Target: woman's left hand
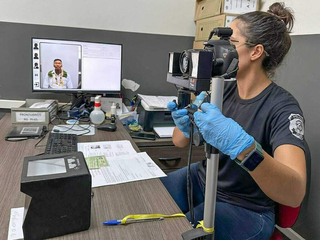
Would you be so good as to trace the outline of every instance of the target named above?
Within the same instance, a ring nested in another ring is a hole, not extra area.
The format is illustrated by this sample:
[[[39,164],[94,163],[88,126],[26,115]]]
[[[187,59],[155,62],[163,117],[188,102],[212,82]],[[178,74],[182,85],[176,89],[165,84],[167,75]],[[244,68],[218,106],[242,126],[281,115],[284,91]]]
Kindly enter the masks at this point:
[[[201,108],[202,112],[198,112],[194,113],[194,119],[202,135],[206,142],[218,149],[225,154],[229,155],[233,161],[241,152],[242,152],[251,146],[254,142],[254,138],[245,132],[241,126],[231,118],[226,118],[217,107],[212,104],[208,103],[202,103]]]

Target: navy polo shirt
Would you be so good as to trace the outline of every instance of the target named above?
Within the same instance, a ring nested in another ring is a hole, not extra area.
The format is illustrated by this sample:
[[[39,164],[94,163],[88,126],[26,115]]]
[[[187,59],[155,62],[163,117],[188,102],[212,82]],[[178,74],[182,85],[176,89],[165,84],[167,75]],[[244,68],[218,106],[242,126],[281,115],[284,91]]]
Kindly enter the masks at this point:
[[[302,111],[296,99],[287,91],[273,82],[257,96],[251,99],[245,100],[239,97],[236,81],[225,81],[225,88],[223,106],[223,114],[227,117],[231,118],[237,122],[243,129],[255,139],[269,155],[273,156],[276,148],[281,145],[286,144],[295,145],[305,150],[304,143],[304,120]],[[243,169],[227,155],[220,153],[219,160],[219,168],[217,192],[217,200],[223,201],[255,211],[259,212],[274,211],[274,201],[265,195],[248,172]],[[206,160],[200,163],[198,173],[201,181],[205,186],[205,176]]]

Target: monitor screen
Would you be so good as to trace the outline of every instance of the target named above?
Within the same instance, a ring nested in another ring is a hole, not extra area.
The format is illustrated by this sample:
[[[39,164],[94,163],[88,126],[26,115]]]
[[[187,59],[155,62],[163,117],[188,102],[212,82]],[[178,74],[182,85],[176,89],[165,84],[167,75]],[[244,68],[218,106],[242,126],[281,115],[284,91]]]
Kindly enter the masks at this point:
[[[45,91],[74,92],[96,92],[115,93],[120,92],[121,88],[122,58],[122,45],[118,44],[110,44],[62,40],[44,39],[32,38],[32,71],[33,91]]]
[[[64,158],[57,158],[55,159],[49,159],[41,160],[29,161],[28,164],[27,177],[41,176],[46,175],[58,174],[65,173],[67,172],[65,164]]]

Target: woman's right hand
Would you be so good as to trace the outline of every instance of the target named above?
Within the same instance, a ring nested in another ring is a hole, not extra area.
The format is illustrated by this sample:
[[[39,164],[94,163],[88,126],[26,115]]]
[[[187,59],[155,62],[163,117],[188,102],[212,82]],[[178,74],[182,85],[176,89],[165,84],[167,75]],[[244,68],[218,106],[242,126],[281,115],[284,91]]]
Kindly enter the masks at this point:
[[[188,113],[187,109],[177,109],[177,104],[174,102],[169,102],[167,106],[168,110],[170,110],[175,124],[178,128],[183,134],[186,138],[189,138],[190,136],[190,119],[188,115],[186,114]]]

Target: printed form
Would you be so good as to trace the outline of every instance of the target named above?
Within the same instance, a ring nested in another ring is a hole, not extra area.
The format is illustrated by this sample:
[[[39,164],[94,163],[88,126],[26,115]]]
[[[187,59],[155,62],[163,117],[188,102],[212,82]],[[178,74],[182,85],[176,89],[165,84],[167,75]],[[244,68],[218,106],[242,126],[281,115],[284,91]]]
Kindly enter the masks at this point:
[[[96,142],[78,143],[78,151],[83,152],[85,158],[88,157],[104,155],[109,166],[104,166],[99,169],[91,169],[90,171],[92,178],[92,187],[97,187],[109,185],[113,185],[123,183],[148,179],[163,177],[166,175],[145,152],[137,153],[136,152],[129,141],[125,140],[123,141],[110,141]]]
[[[141,99],[150,107],[157,108],[163,108],[167,109],[167,104],[172,101],[174,100],[178,101],[178,98],[175,96],[156,96],[146,95],[138,94]]]

